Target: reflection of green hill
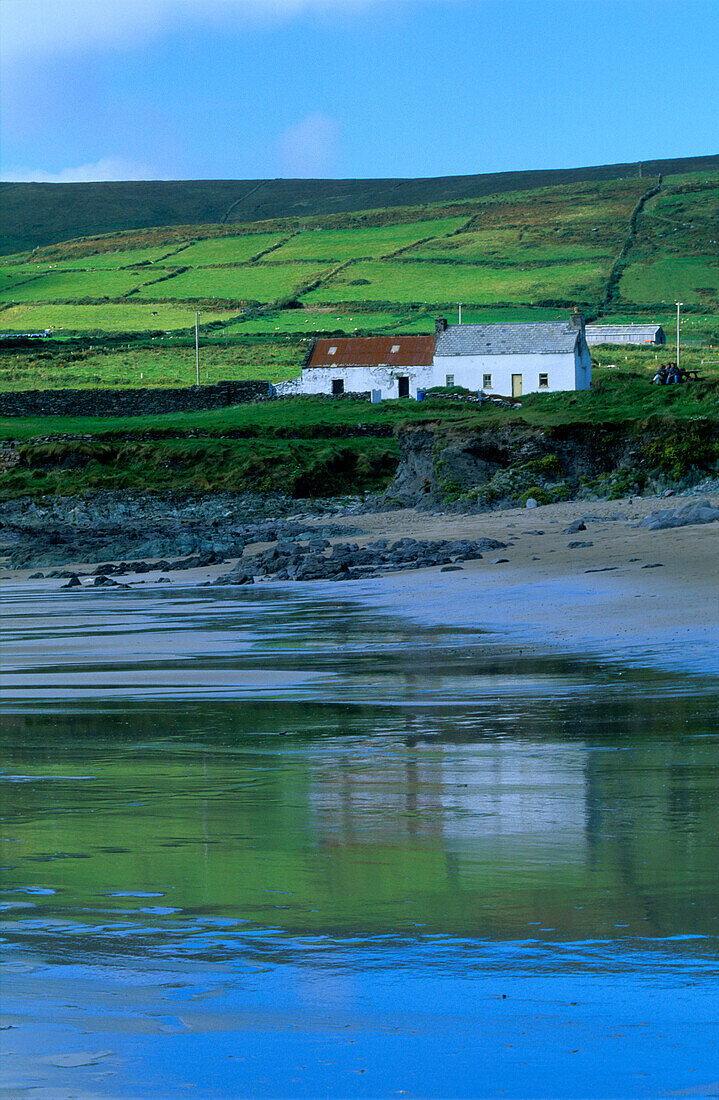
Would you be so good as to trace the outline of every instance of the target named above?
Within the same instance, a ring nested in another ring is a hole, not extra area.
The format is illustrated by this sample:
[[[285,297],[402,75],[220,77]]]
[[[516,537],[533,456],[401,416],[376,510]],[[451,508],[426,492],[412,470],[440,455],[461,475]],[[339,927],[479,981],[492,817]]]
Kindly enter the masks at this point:
[[[149,710],[125,714],[11,719],[9,772],[62,778],[8,784],[4,805],[13,864],[5,879],[11,891],[50,887],[54,896],[19,896],[36,904],[32,919],[80,919],[88,926],[131,920],[140,927],[164,922],[190,933],[205,914],[294,931],[443,933],[478,937],[571,939],[715,931],[719,887],[716,876],[719,812],[712,792],[718,751],[712,740],[681,742],[688,717],[697,733],[711,730],[711,701],[677,698],[664,703],[629,693],[608,708],[582,697],[523,710],[520,740],[507,740],[507,717],[518,705],[454,708],[454,715],[411,712],[406,720],[387,709],[291,704],[238,709],[217,703],[207,708],[204,731],[197,711]],[[151,900],[107,896],[129,891],[163,894]],[[291,737],[242,736],[243,728],[273,734],[286,729]],[[178,910],[159,918],[140,911],[156,905]],[[343,735],[302,740],[302,728]],[[394,721],[394,734],[371,738],[372,728],[387,728]],[[643,738],[653,727],[655,743]]]

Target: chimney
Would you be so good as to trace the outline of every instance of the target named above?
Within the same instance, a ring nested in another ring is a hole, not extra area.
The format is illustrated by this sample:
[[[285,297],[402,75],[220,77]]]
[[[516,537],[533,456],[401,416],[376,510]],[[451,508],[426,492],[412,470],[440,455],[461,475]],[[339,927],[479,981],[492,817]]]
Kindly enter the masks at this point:
[[[447,329],[448,325],[446,318],[443,317],[435,319],[435,335],[439,335]]]
[[[583,337],[585,334],[585,316],[580,310],[578,306],[575,306],[574,310],[570,317],[569,322],[570,327],[579,330]]]

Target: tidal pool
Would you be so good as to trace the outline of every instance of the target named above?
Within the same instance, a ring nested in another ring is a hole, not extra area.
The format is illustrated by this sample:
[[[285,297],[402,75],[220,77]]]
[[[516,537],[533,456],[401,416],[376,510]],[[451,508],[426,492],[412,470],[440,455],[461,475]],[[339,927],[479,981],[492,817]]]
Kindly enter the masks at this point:
[[[422,627],[344,599],[335,587],[259,587],[236,594],[210,589],[64,593],[21,589],[3,602],[3,679],[3,1090],[7,1098],[344,1097],[719,1096],[719,679],[624,667],[615,658],[522,649],[511,637],[467,629]]]

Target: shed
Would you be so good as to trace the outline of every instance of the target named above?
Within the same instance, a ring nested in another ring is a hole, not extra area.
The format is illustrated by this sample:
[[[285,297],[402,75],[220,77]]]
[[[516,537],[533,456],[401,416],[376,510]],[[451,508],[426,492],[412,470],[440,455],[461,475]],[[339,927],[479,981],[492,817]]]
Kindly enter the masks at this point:
[[[603,324],[598,323],[586,325],[586,340],[589,345],[602,344],[609,344],[662,345],[666,343],[666,337],[662,326],[654,324],[640,325]]]

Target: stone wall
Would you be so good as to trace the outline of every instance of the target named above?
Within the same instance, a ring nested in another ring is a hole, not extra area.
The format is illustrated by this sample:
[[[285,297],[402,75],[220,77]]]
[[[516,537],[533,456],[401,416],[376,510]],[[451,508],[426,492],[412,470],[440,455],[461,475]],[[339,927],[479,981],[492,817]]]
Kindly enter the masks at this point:
[[[270,398],[272,389],[267,381],[222,381],[212,385],[168,389],[152,388],[130,389],[36,390],[0,394],[0,416],[14,416],[60,415],[65,416],[136,416],[217,408]]]

